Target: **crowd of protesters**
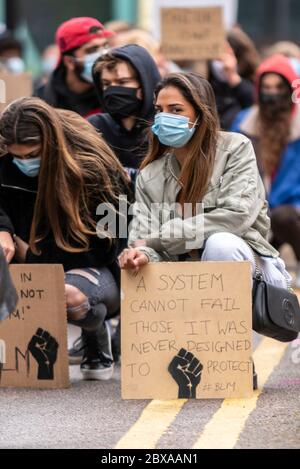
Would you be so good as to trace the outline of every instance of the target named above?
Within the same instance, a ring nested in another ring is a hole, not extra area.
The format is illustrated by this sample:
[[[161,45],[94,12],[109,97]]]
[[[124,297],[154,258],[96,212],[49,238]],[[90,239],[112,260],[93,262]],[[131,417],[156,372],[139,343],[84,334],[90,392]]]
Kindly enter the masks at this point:
[[[48,46],[43,55],[43,73],[35,83],[34,97],[22,98],[11,103],[0,116],[0,319],[4,319],[15,306],[16,296],[6,267],[10,262],[60,264],[64,267],[68,322],[81,328],[82,334],[70,351],[70,363],[80,363],[84,379],[106,380],[111,378],[120,350],[119,326],[112,340],[110,319],[120,317],[120,269],[139,271],[150,262],[221,261],[251,261],[254,275],[257,255],[265,281],[288,289],[291,279],[279,252],[283,245],[290,244],[298,261],[293,285],[300,288],[300,112],[298,91],[300,75],[300,49],[296,44],[283,42],[258,51],[250,38],[238,26],[229,31],[223,52],[218,59],[206,62],[173,62],[164,57],[159,43],[147,32],[125,23],[115,22],[104,26],[95,18],[75,18],[62,24],[57,31],[55,44]],[[112,207],[121,225],[120,201],[125,195],[128,205],[134,203],[132,218],[128,218],[128,239],[112,233],[106,224],[99,230],[98,205],[105,204]],[[22,45],[6,32],[0,39],[0,65],[10,73],[23,73]],[[163,211],[153,213],[152,204],[163,205]],[[184,211],[187,203],[192,208],[188,216]],[[203,232],[200,237],[197,230],[202,224]],[[202,213],[196,212],[201,202]]]

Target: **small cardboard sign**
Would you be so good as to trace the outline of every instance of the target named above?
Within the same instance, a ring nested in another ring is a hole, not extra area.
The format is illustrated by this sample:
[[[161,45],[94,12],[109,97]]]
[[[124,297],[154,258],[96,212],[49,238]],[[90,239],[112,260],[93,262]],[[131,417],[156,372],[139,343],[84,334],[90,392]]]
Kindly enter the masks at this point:
[[[55,265],[12,265],[10,270],[19,298],[17,310],[4,321],[0,323],[0,387],[20,387],[54,389],[69,387],[69,374],[67,350],[67,323],[64,278],[63,266]]]
[[[251,266],[248,262],[221,263],[203,262],[189,262],[185,263],[167,263],[149,264],[136,277],[129,272],[122,272],[122,399],[147,399],[170,400],[180,398],[194,399],[247,398],[253,395]]]
[[[28,97],[32,96],[33,85],[32,84],[32,75],[28,73],[24,73],[17,75],[2,72],[4,73],[0,73],[0,115],[8,105],[15,100],[24,97]]]
[[[225,37],[225,30],[223,20],[223,10],[219,7],[213,7],[209,8],[161,8],[161,15],[162,41],[162,49],[165,56],[170,60],[192,60],[196,61],[218,59],[224,50]]]

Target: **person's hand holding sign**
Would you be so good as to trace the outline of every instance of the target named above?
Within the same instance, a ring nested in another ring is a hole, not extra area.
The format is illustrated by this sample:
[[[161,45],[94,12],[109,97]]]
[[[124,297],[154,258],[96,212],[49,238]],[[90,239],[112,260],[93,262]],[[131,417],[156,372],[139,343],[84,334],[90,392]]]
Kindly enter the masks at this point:
[[[15,254],[18,261],[18,262],[23,263],[25,263],[26,259],[27,252],[29,248],[29,245],[20,238],[19,237],[15,237],[15,242],[16,250]]]
[[[130,247],[129,249],[125,249],[119,258],[119,265],[122,270],[133,270],[136,274],[143,267],[149,263],[149,259],[146,254],[139,250],[138,248],[146,245],[145,241],[137,241],[134,243],[134,247]]]
[[[235,87],[239,85],[241,83],[242,79],[238,72],[238,62],[233,50],[232,49],[229,44],[230,43],[226,43],[225,49],[223,54],[221,55],[220,59],[223,64],[223,67],[224,73],[228,83],[231,87]]]

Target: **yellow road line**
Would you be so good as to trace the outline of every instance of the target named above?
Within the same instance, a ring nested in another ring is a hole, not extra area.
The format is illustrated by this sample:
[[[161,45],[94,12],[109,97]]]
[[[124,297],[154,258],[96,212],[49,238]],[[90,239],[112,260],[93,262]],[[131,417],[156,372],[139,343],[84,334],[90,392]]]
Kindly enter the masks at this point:
[[[256,350],[253,356],[254,361],[259,380],[260,390],[256,391],[252,399],[243,400],[245,399],[224,400],[220,409],[214,415],[207,425],[194,446],[194,449],[230,449],[234,448],[245,426],[247,419],[256,407],[259,396],[263,393],[263,389],[275,368],[280,362],[289,344],[280,343],[270,339],[264,338]]]
[[[146,407],[137,421],[116,445],[115,449],[155,449],[156,445],[161,437],[175,419],[187,400],[160,401],[154,400]]]

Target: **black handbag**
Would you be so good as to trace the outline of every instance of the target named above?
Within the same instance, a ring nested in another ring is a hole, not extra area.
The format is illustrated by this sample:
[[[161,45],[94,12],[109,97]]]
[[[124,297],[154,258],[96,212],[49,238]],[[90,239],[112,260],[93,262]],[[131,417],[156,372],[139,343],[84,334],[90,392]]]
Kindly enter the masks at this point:
[[[263,276],[256,263],[256,273],[253,286],[253,307],[252,311],[253,319],[253,329],[260,334],[282,342],[289,342],[293,341],[297,338],[300,331],[300,308],[297,295],[289,288],[285,289],[274,286],[264,281]]]

